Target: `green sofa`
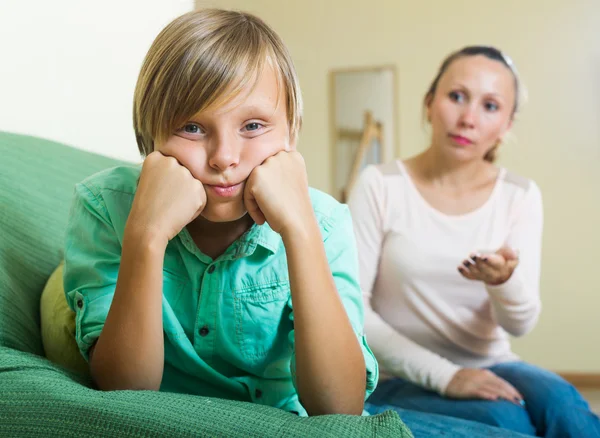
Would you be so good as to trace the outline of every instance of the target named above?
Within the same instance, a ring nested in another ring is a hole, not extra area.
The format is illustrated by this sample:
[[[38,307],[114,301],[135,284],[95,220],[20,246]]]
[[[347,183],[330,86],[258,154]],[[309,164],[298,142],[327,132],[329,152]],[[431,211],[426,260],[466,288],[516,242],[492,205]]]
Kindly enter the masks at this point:
[[[173,436],[250,437],[413,437],[395,412],[390,411],[371,417],[333,415],[308,418],[301,418],[278,409],[247,403],[179,394],[144,391],[125,391],[103,392],[93,389],[88,377],[64,369],[45,358],[40,331],[39,298],[47,280],[62,258],[62,243],[74,184],[90,174],[118,163],[114,160],[39,138],[0,132],[0,437],[76,437]]]

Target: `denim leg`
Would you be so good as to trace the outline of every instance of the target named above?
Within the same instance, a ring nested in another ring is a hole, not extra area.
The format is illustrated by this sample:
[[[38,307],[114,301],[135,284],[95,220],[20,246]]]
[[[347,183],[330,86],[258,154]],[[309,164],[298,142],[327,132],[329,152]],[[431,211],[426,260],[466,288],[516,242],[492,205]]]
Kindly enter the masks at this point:
[[[404,379],[398,378],[381,382],[367,401],[375,406],[390,405],[407,410],[424,412],[459,418],[498,427],[528,435],[535,435],[535,428],[526,410],[522,407],[510,402],[502,400],[497,401],[477,400],[460,400],[443,397],[434,392],[426,390]]]
[[[383,412],[389,409],[396,411],[400,416],[402,420],[411,431],[415,438],[426,438],[437,437],[460,438],[526,438],[526,436],[509,430],[503,429],[472,421],[440,415],[408,410],[389,405],[376,405],[366,402],[365,409],[372,415]]]
[[[590,409],[588,404],[575,387],[554,373],[524,362],[511,362],[496,365],[488,369],[513,385],[523,396],[526,402],[526,408],[539,436],[550,438],[587,437],[585,438],[600,437],[600,420]]]

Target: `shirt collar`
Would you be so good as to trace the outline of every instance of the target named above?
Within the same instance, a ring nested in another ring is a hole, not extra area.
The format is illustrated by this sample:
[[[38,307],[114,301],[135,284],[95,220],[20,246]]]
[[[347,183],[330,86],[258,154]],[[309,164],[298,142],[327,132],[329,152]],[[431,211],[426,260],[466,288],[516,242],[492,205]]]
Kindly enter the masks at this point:
[[[281,239],[280,235],[271,229],[269,225],[266,223],[262,225],[253,224],[252,227],[239,238],[231,246],[221,257],[228,259],[235,259],[252,255],[255,251],[257,246],[261,246],[274,255],[281,243]],[[197,247],[186,228],[185,227],[179,235],[181,241],[187,250],[198,257],[202,260],[208,263],[209,259]]]
[[[266,223],[262,225],[254,224],[251,228],[238,239],[238,247],[237,256],[240,257],[251,255],[255,250],[256,246],[260,246],[272,253],[276,252],[281,242],[281,238],[279,234],[272,230],[269,225]]]

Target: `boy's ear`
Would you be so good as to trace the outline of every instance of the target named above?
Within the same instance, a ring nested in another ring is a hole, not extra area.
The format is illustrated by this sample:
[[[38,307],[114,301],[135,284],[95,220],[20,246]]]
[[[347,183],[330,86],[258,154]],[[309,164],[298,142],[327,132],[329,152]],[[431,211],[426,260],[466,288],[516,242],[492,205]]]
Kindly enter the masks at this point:
[[[293,138],[289,139],[285,148],[286,151],[296,151],[297,136],[294,137],[296,138]]]

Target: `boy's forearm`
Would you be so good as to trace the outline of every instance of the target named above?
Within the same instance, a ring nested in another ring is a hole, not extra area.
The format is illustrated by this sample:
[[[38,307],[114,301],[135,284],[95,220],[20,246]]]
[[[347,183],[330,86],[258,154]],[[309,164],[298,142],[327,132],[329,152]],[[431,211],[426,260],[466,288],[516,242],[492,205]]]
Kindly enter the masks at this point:
[[[364,358],[359,344],[336,288],[329,266],[318,225],[314,220],[301,229],[297,228],[282,236],[286,250],[294,311],[294,321],[296,364],[296,381],[301,402],[310,415],[318,415],[340,413],[360,415],[363,411],[366,380],[366,372]]]
[[[105,390],[130,389],[140,389],[159,390],[161,382],[164,364],[164,355],[162,313],[162,273],[166,243],[139,232],[133,227],[125,231],[121,262],[115,294],[104,326],[90,359],[91,374],[99,388]]]

